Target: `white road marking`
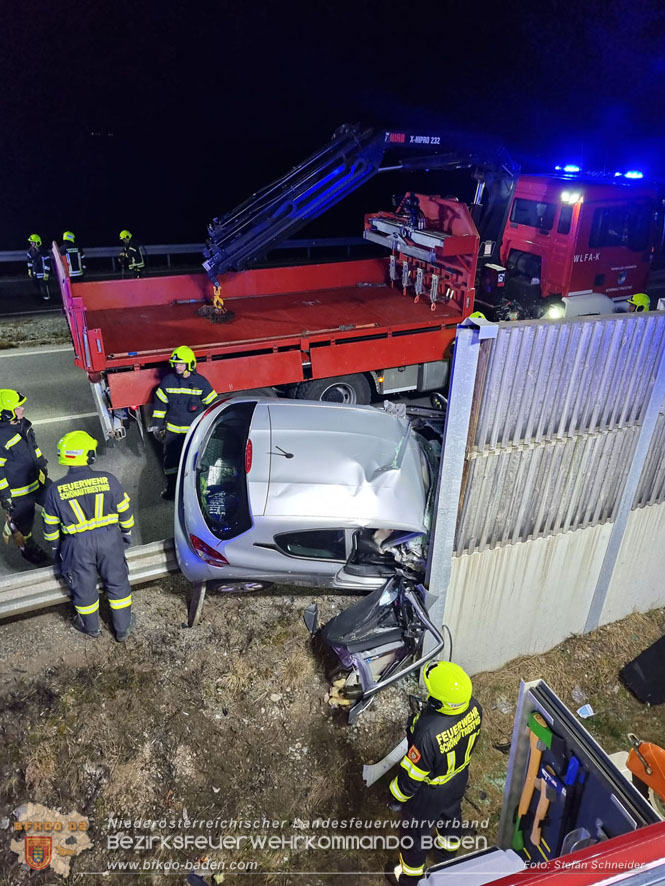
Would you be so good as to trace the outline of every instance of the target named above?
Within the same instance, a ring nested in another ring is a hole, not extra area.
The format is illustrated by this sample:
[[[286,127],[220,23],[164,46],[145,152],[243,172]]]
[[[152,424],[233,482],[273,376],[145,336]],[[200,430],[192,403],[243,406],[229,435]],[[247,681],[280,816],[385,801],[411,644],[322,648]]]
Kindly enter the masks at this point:
[[[32,422],[33,425],[38,425],[68,421],[96,416],[99,414],[96,412],[91,412],[58,417],[34,420]]]
[[[68,351],[73,353],[73,348],[70,344],[59,348],[45,349],[37,347],[33,349],[9,349],[0,353],[0,358],[7,358],[25,356],[38,356],[44,354],[60,353]]]

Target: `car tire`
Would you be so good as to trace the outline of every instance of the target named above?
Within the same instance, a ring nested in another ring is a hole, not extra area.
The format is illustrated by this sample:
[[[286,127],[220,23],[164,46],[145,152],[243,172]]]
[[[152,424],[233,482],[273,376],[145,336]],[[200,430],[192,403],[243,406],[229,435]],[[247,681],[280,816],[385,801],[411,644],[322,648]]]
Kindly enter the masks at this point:
[[[228,582],[221,582],[215,586],[215,590],[222,593],[232,593],[241,594],[252,593],[265,590],[272,587],[273,582],[251,581],[244,582],[240,581],[236,582],[230,581]]]
[[[313,380],[299,384],[295,393],[295,398],[309,400],[338,403],[348,405],[365,405],[370,403],[372,392],[370,384],[366,377],[360,373],[329,378]]]

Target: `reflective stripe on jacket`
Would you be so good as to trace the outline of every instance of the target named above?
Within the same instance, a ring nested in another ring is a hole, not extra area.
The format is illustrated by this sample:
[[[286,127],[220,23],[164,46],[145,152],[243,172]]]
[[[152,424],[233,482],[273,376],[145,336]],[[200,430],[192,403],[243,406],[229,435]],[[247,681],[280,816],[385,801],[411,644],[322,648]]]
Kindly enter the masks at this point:
[[[186,376],[171,372],[167,374],[155,392],[153,416],[153,424],[164,425],[168,431],[185,435],[196,416],[208,406],[218,396],[209,381],[202,375],[195,371]]]
[[[36,491],[39,487],[38,477],[40,468],[46,468],[47,461],[37,445],[32,425],[26,418],[16,422],[0,421],[0,497],[19,497]]]
[[[85,257],[82,251],[76,246],[62,245],[60,248],[61,255],[66,258],[69,268],[69,274],[71,278],[82,276],[85,269]]]
[[[51,484],[47,492],[43,513],[44,527],[44,539],[53,545],[57,544],[61,534],[71,536],[115,524],[124,532],[130,533],[134,523],[129,496],[125,493],[116,477],[108,472],[92,470],[89,466],[71,467],[65,477]]]

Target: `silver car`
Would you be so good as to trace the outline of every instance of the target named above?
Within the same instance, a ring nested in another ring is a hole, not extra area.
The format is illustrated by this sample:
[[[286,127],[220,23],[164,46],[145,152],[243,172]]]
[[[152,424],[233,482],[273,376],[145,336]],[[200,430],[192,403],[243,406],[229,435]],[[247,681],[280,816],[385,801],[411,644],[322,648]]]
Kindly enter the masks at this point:
[[[214,582],[217,587],[230,590],[252,590],[271,583],[364,591],[380,587],[399,565],[422,570],[437,469],[439,443],[418,432],[412,420],[372,407],[277,399],[237,398],[216,403],[196,419],[185,440],[178,478],[175,518],[176,553],[181,570],[191,582]]]

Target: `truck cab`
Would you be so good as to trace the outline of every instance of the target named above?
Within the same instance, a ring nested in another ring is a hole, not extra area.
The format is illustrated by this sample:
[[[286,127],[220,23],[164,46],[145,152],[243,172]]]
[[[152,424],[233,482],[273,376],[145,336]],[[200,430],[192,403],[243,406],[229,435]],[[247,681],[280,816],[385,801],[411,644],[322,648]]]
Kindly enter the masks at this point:
[[[612,178],[561,172],[555,175],[524,175],[519,178],[511,203],[500,252],[500,260],[505,270],[504,298],[532,306],[530,316],[539,316],[543,311],[542,299],[559,299],[590,292],[602,293],[615,300],[623,300],[633,293],[645,290],[650,271],[656,234],[657,189],[651,184],[618,175]]]

